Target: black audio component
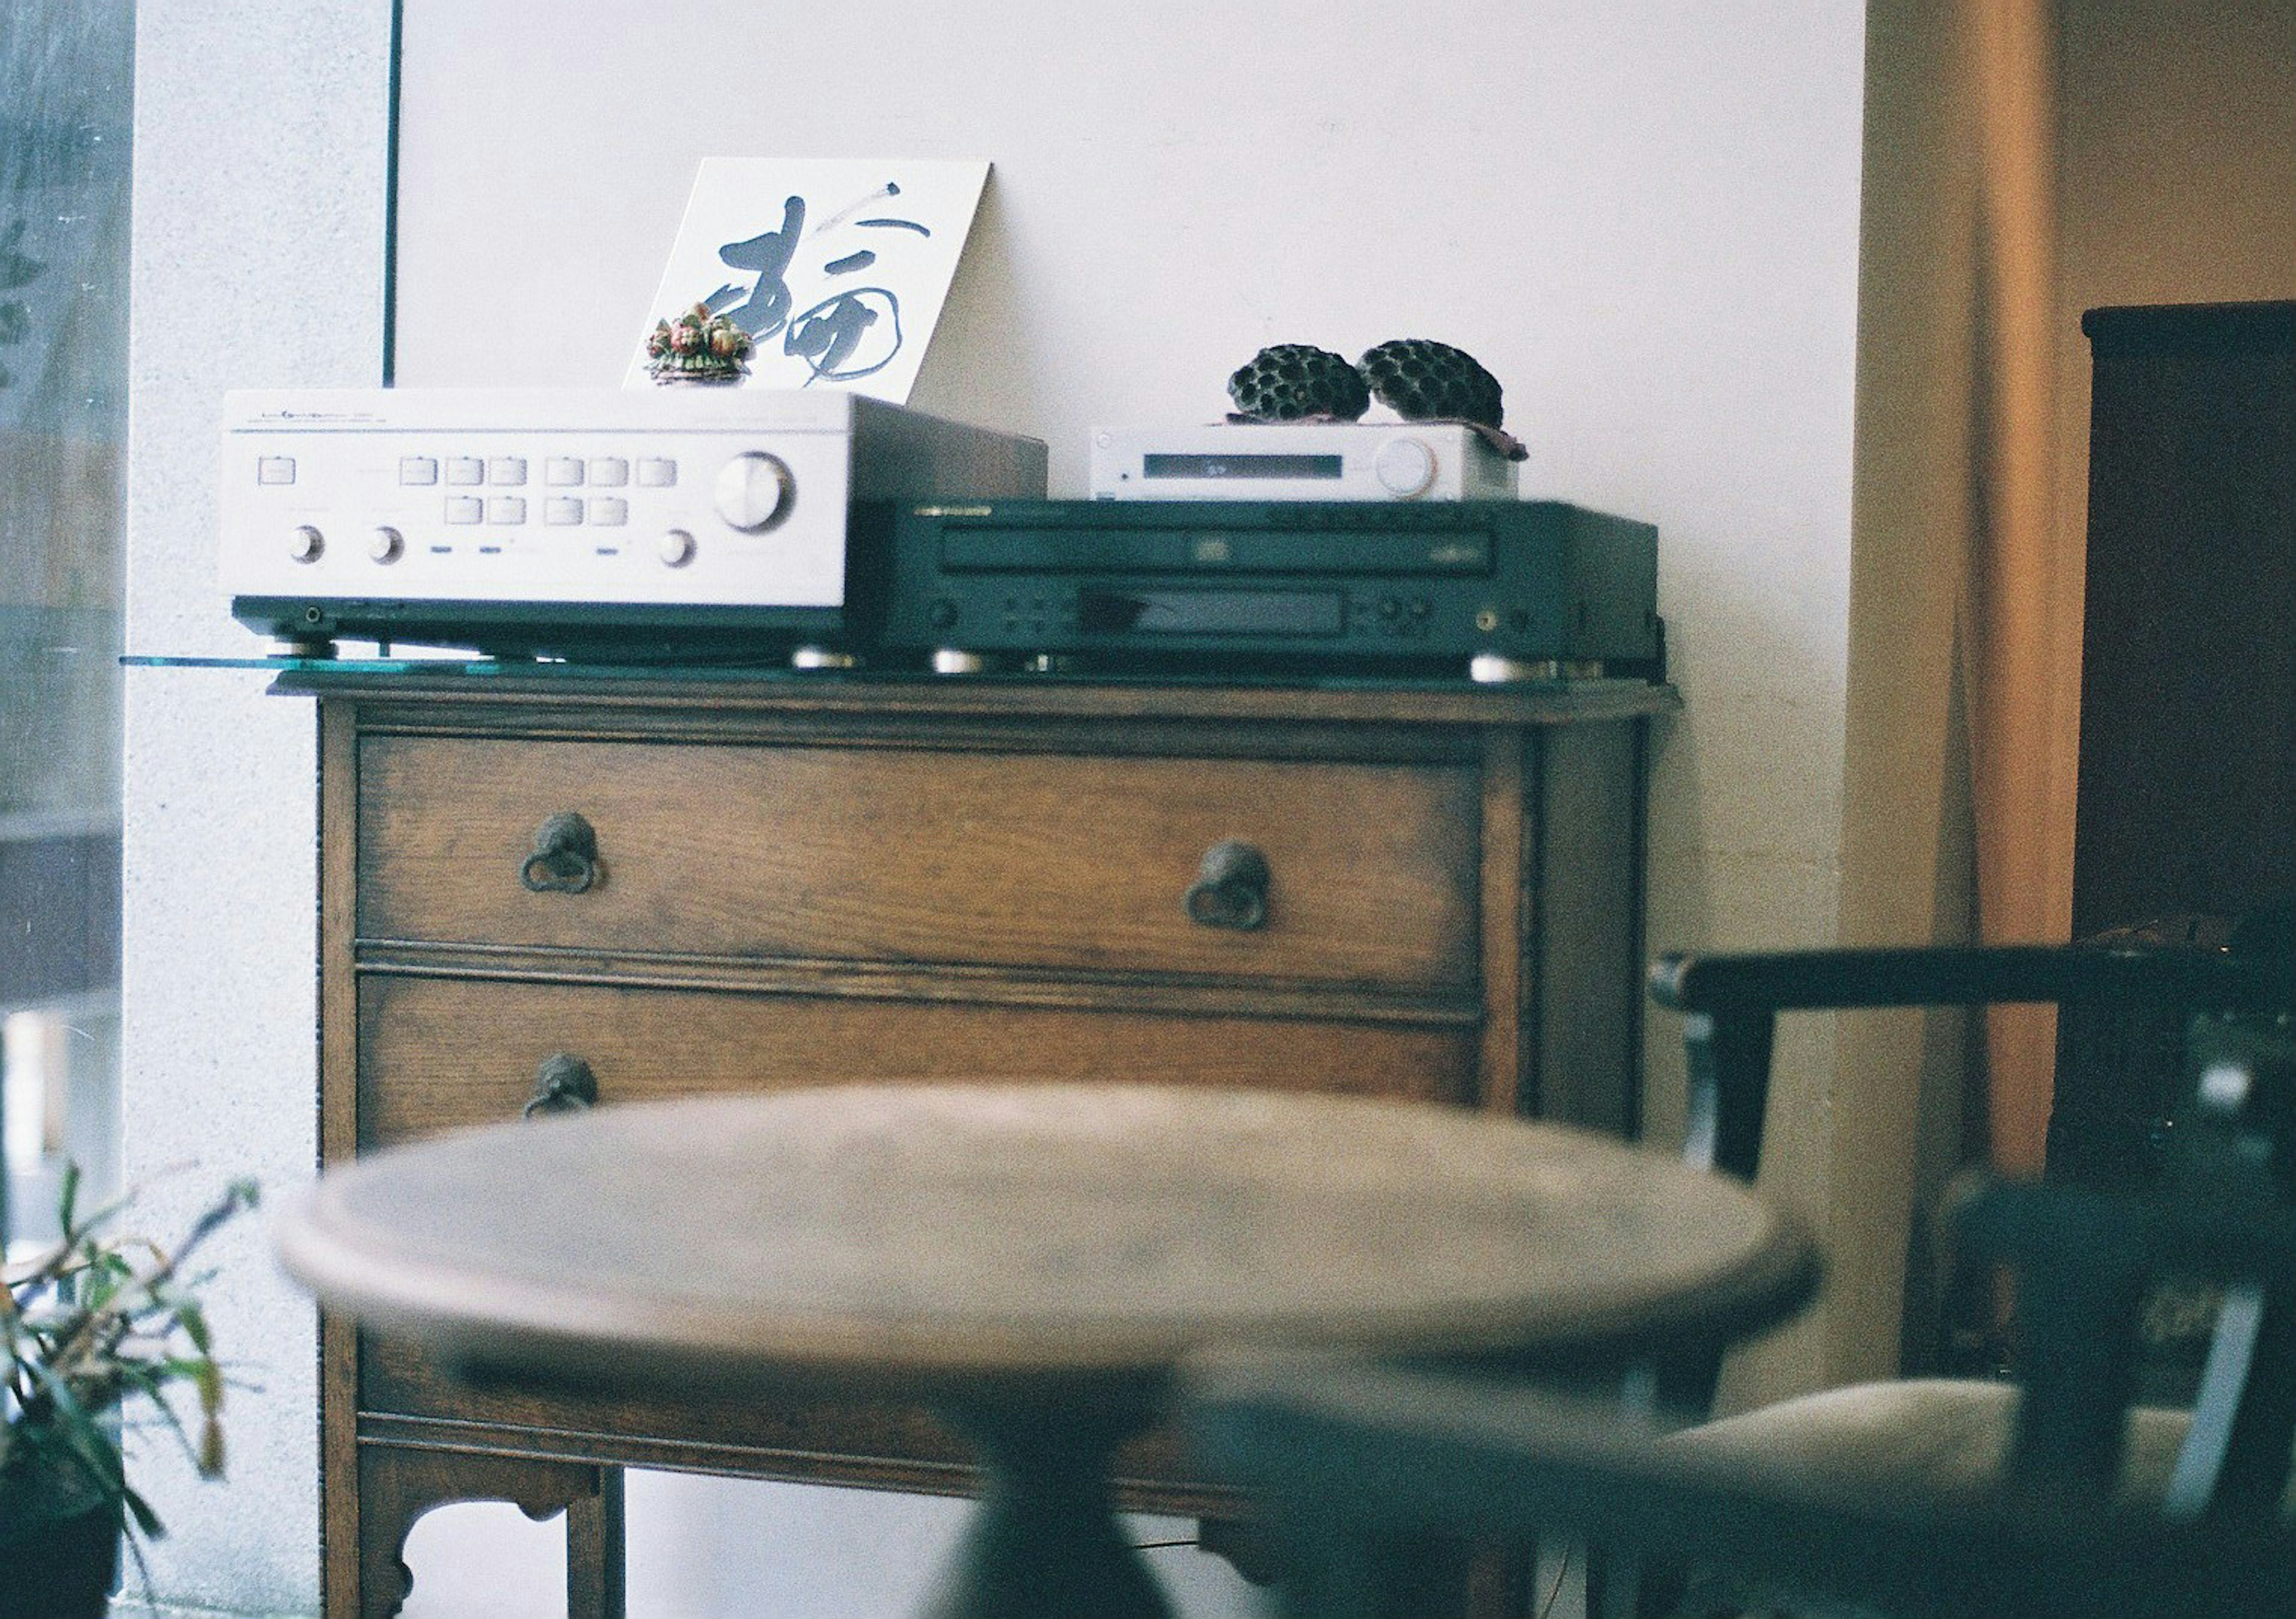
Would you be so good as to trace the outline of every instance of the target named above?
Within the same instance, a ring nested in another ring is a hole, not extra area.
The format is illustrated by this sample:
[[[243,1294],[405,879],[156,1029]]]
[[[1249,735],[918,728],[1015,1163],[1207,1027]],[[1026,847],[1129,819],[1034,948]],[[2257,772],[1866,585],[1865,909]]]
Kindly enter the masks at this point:
[[[1658,677],[1662,672],[1661,630],[1655,602],[1656,531],[1652,526],[1555,502],[1463,502],[1416,506],[1333,503],[1013,501],[897,506],[886,514],[891,590],[882,642],[890,652],[923,654],[950,672],[1018,658],[1082,661],[1093,667],[1211,670],[1267,666],[1335,672],[1459,669],[1485,680],[1603,675]]]

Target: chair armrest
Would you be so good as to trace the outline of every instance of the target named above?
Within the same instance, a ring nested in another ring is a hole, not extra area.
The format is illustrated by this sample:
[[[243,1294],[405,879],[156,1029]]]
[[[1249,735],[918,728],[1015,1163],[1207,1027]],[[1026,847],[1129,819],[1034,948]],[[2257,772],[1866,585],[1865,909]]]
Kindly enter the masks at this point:
[[[2285,1012],[2296,1008],[2296,972],[2285,955],[2154,946],[2128,947],[2073,944],[1808,950],[1710,955],[1669,954],[1657,959],[1649,974],[1650,993],[1659,1004],[1683,1012],[1690,1074],[1688,1159],[1750,1180],[1759,1162],[1775,1018],[1779,1012],[2032,1002],[2141,1004],[2195,1010]]]
[[[2244,1010],[2285,1010],[2296,1002],[2296,980],[2285,958],[2169,947],[2117,948],[2071,944],[1810,950],[1713,955],[1670,954],[1659,959],[1650,970],[1650,992],[1660,1004],[1685,1012],[1734,1018],[1787,1010],[2134,1000]]]

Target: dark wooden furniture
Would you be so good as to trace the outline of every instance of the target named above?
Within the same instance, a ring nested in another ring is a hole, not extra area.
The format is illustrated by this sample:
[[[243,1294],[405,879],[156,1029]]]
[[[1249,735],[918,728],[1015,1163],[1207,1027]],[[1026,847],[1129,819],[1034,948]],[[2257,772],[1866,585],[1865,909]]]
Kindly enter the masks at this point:
[[[1622,1365],[1660,1345],[1727,1340],[1806,1301],[1816,1267],[1808,1231],[1743,1187],[1582,1131],[1382,1099],[1128,1084],[1114,1072],[1091,1083],[895,1083],[653,1104],[417,1143],[331,1173],[274,1228],[284,1263],[331,1304],[478,1378],[653,1394],[882,1394],[921,1398],[969,1440],[988,1475],[985,1499],[930,1609],[945,1619],[1156,1619],[1171,1607],[1112,1518],[1105,1477],[1114,1447],[1156,1419],[1181,1361],[1200,1352],[1296,1345]]]
[[[1626,682],[1479,690],[811,676],[620,677],[562,668],[490,674],[346,669],[286,675],[279,689],[320,699],[321,1132],[324,1160],[535,1110],[869,1079],[1010,1074],[1378,1093],[1632,1132],[1636,1124],[1644,730],[1677,703],[1670,689]],[[391,1614],[404,1597],[399,1552],[413,1517],[439,1501],[488,1496],[569,1514],[570,1610],[585,1616],[619,1611],[619,1467],[654,1465],[918,1491],[967,1492],[976,1481],[961,1447],[918,1410],[873,1402],[583,1398],[461,1388],[421,1352],[327,1316],[323,1331],[323,1509],[330,1619]],[[1152,1435],[1119,1457],[1116,1497],[1128,1509],[1215,1515],[1234,1507]],[[1205,867],[1236,843],[1265,860],[1266,887]]]
[[[1956,1208],[1961,1246],[2017,1271],[2026,1345],[2018,1380],[1913,1379],[1827,1391],[1672,1434],[1664,1440],[1511,1384],[1333,1363],[1209,1378],[1198,1390],[1196,1423],[1210,1455],[1278,1503],[1308,1580],[1293,1611],[1333,1616],[1368,1612],[1349,1549],[1365,1526],[1586,1533],[1597,1546],[1745,1572],[1765,1584],[1742,1604],[1767,1611],[1775,1596],[1913,1615],[2284,1614],[2296,1574],[2296,1528],[2285,1513],[2296,1415],[2296,977],[2287,956],[2071,947],[1825,952],[1669,960],[1652,974],[1657,998],[1687,1014],[1693,1094],[1692,1157],[1738,1175],[1755,1170],[1775,1018],[1786,1010],[1997,1002],[2136,1003],[2191,1015],[2197,1104],[2159,1196],[1997,1184]],[[2197,1278],[2250,1291],[2225,1314],[2201,1399],[2191,1412],[2136,1407],[2140,1299],[2162,1277]],[[1713,1386],[1703,1350],[1660,1359],[1661,1383],[1693,1413]]]
[[[2296,302],[2095,309],[2082,318],[2094,354],[2082,690],[2072,927],[2075,938],[2187,912],[2231,917],[2296,898],[2296,648],[2288,623],[2296,597]]]
[[[2071,936],[2219,947],[2238,921],[2296,904],[2296,639],[2287,629],[2296,594],[2296,303],[2094,308],[2081,321],[2093,352],[2081,707]],[[2051,1175],[2115,1189],[2154,1181],[2183,1100],[2177,1023],[2108,1006],[2062,1018],[2046,1154]],[[2172,1379],[2200,1345],[2162,1314],[2161,1374]]]

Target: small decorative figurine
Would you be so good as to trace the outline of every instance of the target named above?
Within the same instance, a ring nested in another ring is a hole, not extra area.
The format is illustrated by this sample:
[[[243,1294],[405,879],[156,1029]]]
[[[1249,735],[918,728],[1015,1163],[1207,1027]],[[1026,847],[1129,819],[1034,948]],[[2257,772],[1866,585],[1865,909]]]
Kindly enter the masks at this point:
[[[704,304],[696,304],[673,320],[660,320],[646,338],[647,366],[657,383],[736,381],[745,374],[753,343],[749,334],[726,315],[712,314]]]

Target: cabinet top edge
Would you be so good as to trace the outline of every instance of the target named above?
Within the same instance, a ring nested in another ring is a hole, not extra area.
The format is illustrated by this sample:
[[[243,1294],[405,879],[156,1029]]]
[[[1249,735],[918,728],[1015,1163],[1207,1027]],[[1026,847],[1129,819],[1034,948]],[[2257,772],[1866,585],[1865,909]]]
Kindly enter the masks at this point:
[[[1637,680],[1584,680],[1481,687],[1389,686],[1373,683],[1342,688],[1207,683],[1181,684],[1089,681],[1074,677],[925,682],[842,675],[760,680],[630,676],[570,678],[552,674],[492,673],[481,681],[462,675],[299,669],[279,675],[269,689],[274,694],[334,699],[480,704],[504,701],[574,707],[701,707],[725,711],[1023,718],[1309,720],[1532,725],[1625,720],[1675,712],[1684,705],[1677,687]]]
[[[2296,347],[2296,300],[2237,303],[2107,307],[2088,309],[2079,323],[2094,348],[2116,352],[2137,352],[2234,349],[2275,350]]]

